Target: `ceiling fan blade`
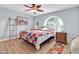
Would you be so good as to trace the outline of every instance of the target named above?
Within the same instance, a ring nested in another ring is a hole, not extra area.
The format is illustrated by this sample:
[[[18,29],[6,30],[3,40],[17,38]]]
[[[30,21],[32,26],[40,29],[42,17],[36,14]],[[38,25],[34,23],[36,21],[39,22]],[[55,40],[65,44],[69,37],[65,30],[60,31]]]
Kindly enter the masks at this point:
[[[42,5],[37,5],[37,8],[40,8],[41,6]]]
[[[38,10],[36,11],[45,12],[42,10]]]
[[[24,5],[26,7],[31,8],[33,8],[27,5]]]
[[[29,10],[24,10],[26,11],[30,11],[32,9],[27,9]]]

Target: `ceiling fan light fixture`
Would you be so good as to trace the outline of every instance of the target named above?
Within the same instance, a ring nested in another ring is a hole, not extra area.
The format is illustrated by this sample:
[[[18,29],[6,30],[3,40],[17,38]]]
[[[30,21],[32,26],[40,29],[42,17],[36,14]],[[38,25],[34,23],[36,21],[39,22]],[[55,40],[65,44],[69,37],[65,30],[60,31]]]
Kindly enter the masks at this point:
[[[32,11],[34,14],[37,13],[37,10],[32,10]]]

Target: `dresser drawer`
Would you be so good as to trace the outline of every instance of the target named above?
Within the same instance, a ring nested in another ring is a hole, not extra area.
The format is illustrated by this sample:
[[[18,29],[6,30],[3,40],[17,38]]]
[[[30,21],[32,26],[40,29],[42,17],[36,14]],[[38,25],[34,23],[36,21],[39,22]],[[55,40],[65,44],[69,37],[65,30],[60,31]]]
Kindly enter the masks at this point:
[[[59,39],[63,39],[63,40],[67,38],[64,36],[58,36],[55,38]]]

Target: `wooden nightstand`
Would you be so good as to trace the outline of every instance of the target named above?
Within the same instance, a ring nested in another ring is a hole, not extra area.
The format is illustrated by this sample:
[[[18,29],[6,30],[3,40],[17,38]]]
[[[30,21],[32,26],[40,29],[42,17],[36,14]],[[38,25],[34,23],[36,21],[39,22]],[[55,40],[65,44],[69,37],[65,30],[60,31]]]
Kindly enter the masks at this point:
[[[56,32],[56,42],[58,42],[62,43],[67,44],[67,33],[65,32]]]

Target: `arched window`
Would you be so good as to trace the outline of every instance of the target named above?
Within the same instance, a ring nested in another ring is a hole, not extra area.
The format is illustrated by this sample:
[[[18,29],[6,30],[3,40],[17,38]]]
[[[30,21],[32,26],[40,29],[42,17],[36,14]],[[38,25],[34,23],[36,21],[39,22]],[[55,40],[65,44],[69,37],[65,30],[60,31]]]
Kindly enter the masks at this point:
[[[49,27],[50,28],[55,29],[56,32],[60,32],[64,31],[64,26],[63,22],[59,17],[55,16],[50,16],[52,17],[49,17],[45,20],[44,25],[45,26]]]

